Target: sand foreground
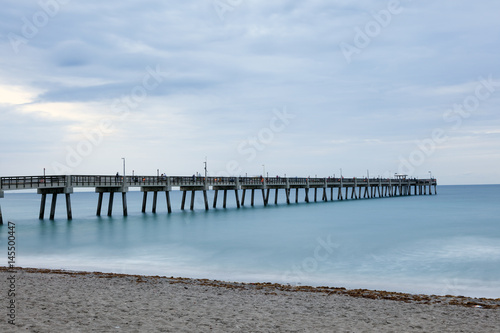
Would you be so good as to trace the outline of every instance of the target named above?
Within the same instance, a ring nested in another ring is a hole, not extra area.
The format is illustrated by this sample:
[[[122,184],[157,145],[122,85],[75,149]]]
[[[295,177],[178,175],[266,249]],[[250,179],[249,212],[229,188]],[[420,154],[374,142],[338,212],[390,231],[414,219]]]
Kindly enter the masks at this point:
[[[296,287],[273,284],[249,284],[190,279],[99,273],[95,273],[19,268],[9,271],[4,267],[0,267],[1,282],[0,287],[3,301],[0,332],[500,332],[500,299],[479,299],[460,297],[443,297],[333,288]],[[15,275],[15,326],[8,323],[9,300],[4,296],[9,294],[9,279]]]

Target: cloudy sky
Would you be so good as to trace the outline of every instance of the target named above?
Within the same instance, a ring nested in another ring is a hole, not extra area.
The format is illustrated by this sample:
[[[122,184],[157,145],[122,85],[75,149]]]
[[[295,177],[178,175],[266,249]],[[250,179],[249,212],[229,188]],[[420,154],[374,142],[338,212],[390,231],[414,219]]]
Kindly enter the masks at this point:
[[[127,173],[145,174],[190,175],[202,171],[207,156],[209,174],[260,175],[264,170],[271,176],[330,176],[342,172],[343,176],[386,176],[398,172],[420,177],[435,176],[441,184],[463,184],[500,183],[500,60],[500,1],[444,1],[293,0],[105,1],[47,0],[35,1],[3,0],[0,15],[0,175],[5,176],[46,174],[113,174],[122,170],[122,157],[126,158]]]

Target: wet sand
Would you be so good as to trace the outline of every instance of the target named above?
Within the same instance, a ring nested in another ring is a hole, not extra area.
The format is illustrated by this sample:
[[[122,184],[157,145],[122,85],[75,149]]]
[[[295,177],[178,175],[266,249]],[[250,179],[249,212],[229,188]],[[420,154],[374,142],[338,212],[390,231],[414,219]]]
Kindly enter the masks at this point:
[[[465,297],[418,295],[367,290],[321,287],[297,287],[266,283],[256,283],[248,284],[197,279],[82,272],[22,268],[16,268],[13,274],[4,267],[0,267],[1,282],[0,291],[4,299],[0,324],[0,332],[500,332],[500,299],[481,299]],[[16,292],[15,299],[16,309],[15,326],[7,323],[9,278],[14,274]]]

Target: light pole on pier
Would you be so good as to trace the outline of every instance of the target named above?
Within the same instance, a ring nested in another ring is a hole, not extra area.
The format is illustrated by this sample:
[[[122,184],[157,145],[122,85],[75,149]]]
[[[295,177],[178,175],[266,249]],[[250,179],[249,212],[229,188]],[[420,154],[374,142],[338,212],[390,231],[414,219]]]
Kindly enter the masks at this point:
[[[203,162],[204,164],[205,182],[207,178],[207,157],[205,157],[205,161]]]
[[[432,179],[432,175],[431,171],[428,171],[430,178],[431,179]]]
[[[124,157],[122,158],[123,162],[123,182],[125,185],[125,181],[126,165],[125,159]]]
[[[263,173],[262,176],[265,177],[266,175],[265,168],[265,164],[262,165],[263,169]]]
[[[342,178],[342,168],[340,168],[340,178]]]

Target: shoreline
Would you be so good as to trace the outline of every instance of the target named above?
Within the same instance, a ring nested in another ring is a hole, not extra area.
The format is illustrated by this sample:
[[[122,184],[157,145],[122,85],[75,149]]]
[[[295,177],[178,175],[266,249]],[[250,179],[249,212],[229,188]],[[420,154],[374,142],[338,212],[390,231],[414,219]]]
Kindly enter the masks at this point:
[[[29,273],[35,273],[59,275],[66,275],[74,277],[79,276],[91,276],[101,278],[135,278],[137,283],[142,283],[154,280],[164,280],[171,284],[180,283],[204,286],[217,287],[231,289],[263,290],[265,292],[298,292],[319,293],[329,295],[342,295],[354,298],[362,298],[376,300],[388,300],[408,303],[423,304],[439,304],[489,309],[500,309],[500,298],[480,298],[455,295],[438,295],[416,294],[380,290],[362,289],[348,289],[343,287],[313,286],[297,286],[266,282],[235,282],[198,278],[172,277],[153,275],[147,275],[99,272],[65,270],[61,269],[53,269],[22,267],[9,268],[4,266],[0,266],[0,272],[7,272],[14,273],[18,271]]]

